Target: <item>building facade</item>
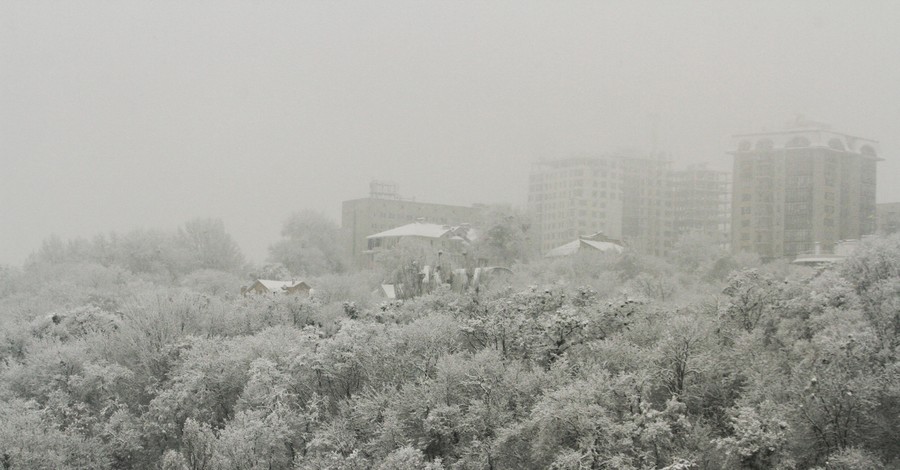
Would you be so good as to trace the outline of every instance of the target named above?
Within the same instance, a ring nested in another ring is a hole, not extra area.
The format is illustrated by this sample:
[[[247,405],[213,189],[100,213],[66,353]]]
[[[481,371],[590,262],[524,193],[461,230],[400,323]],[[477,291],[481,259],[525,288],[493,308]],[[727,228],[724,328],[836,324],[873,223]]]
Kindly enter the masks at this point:
[[[664,153],[644,157],[617,154],[604,156],[578,157],[539,162],[534,165],[529,181],[528,206],[539,250],[543,253],[583,236],[599,232],[607,237],[624,241],[629,248],[642,253],[658,256],[666,256],[677,239],[673,173],[671,160]],[[696,178],[722,175],[714,172],[704,173],[699,169],[689,175]],[[717,199],[712,210],[720,210],[721,201]],[[702,203],[698,200],[695,205],[699,214]],[[715,221],[716,227],[723,222],[720,215]],[[727,197],[727,191],[718,197]],[[685,220],[685,226],[694,220]]]
[[[368,236],[409,223],[419,220],[430,223],[449,225],[478,224],[483,210],[476,206],[471,207],[420,202],[400,197],[395,184],[376,181],[371,183],[369,197],[342,202],[342,216],[341,225],[349,255],[359,265],[363,265],[367,262]]]
[[[625,157],[621,158],[622,174],[623,217],[622,224],[622,239],[633,249],[642,253],[657,256],[666,256],[676,240],[674,229],[674,218],[672,194],[672,176],[671,161],[664,153],[643,157]]]
[[[730,205],[731,197],[730,176],[728,172],[709,169],[705,163],[690,166],[672,172],[672,196],[674,231],[677,238],[695,231],[712,235],[718,240],[722,248],[728,249],[730,245],[730,220],[731,216]]]
[[[538,162],[534,164],[529,180],[527,208],[532,221],[533,239],[542,254],[583,235],[600,232],[609,237],[618,239],[622,237],[623,190],[621,158],[610,156],[595,157],[580,157]]]
[[[447,266],[467,267],[470,263],[479,264],[479,260],[474,257],[469,257],[468,249],[477,237],[477,232],[467,224],[456,226],[444,225],[418,221],[368,236],[368,249],[365,253],[370,261],[371,266],[376,266],[378,253],[390,250],[402,243],[410,243],[426,251],[417,262],[433,265],[439,262]]]
[[[755,252],[765,258],[794,257],[814,250],[817,244],[820,250],[828,252],[841,240],[858,239],[875,231],[875,215],[876,163],[879,159],[877,142],[831,130],[827,125],[799,119],[783,131],[733,135],[731,155],[734,159],[732,202],[732,250]]]
[[[884,235],[888,235],[900,232],[900,202],[894,202],[890,203],[880,203],[876,205],[877,233]]]

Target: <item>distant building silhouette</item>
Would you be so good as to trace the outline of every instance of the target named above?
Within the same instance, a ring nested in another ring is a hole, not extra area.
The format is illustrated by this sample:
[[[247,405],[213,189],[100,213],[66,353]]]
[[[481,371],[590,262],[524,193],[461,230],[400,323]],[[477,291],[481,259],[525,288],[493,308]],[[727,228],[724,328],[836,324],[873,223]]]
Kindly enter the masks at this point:
[[[730,224],[731,216],[730,205],[731,199],[730,176],[728,172],[709,169],[706,164],[694,164],[682,169],[673,171],[672,188],[672,197],[674,229],[677,238],[695,232],[713,235],[719,242],[721,247],[727,249],[730,245]]]
[[[818,250],[825,253],[832,252],[839,241],[859,238],[875,232],[875,215],[876,163],[879,159],[877,141],[834,131],[824,124],[799,118],[782,131],[734,135],[730,154],[734,156],[732,203],[732,250],[754,252],[765,258],[793,257]]]
[[[692,230],[717,232],[725,243],[728,220],[728,173],[709,170],[702,166],[690,167],[683,170],[673,170],[670,158],[666,154],[658,153],[650,156],[611,155],[592,157],[577,157],[537,162],[533,167],[529,182],[528,205],[540,252],[545,253],[585,235],[599,232],[611,238],[623,240],[629,248],[641,253],[665,257],[680,234]]]
[[[886,235],[900,232],[900,202],[893,202],[889,203],[880,203],[876,205],[877,232],[880,234]]]
[[[622,190],[623,202],[622,239],[633,249],[639,252],[656,256],[666,256],[676,240],[672,194],[672,161],[665,153],[657,153],[646,157],[622,156]]]
[[[536,162],[530,175],[528,193],[528,208],[531,218],[536,241],[541,254],[576,239],[579,235],[601,232],[610,237],[618,239],[622,238],[622,213],[623,209],[622,164],[619,156],[602,156],[598,157],[578,157]]]

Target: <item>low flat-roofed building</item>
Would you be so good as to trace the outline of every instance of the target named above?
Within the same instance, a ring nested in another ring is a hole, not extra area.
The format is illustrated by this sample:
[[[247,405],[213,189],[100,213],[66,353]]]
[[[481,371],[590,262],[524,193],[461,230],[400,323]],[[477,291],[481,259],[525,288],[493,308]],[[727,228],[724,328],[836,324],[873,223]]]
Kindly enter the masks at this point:
[[[814,249],[811,251],[798,254],[792,263],[795,264],[813,266],[834,263],[843,260],[852,254],[859,245],[859,240],[841,240],[828,249],[823,249],[820,244],[815,244]]]

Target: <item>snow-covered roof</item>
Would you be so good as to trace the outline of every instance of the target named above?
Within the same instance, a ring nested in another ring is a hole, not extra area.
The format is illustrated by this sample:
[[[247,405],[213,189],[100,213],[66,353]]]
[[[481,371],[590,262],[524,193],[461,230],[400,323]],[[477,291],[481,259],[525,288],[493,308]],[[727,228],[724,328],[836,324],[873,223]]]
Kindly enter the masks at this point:
[[[259,279],[256,281],[268,290],[273,293],[278,292],[304,284],[305,286],[305,282],[301,281],[289,281],[267,280]]]
[[[395,299],[396,297],[396,293],[395,286],[391,284],[382,284],[381,286],[382,292],[384,296],[391,299]]]
[[[860,240],[853,239],[838,241],[829,252],[820,252],[818,248],[812,252],[798,254],[793,263],[804,265],[813,265],[838,262],[843,260],[852,255],[859,245]]]
[[[426,238],[439,238],[444,237],[456,231],[459,227],[453,227],[446,225],[437,224],[422,222],[414,222],[412,223],[367,236],[367,239],[416,236]]]
[[[815,255],[799,256],[792,262],[793,264],[808,265],[812,265],[828,263],[834,263],[842,260],[846,257],[837,255],[825,254],[827,255]]]
[[[585,248],[602,252],[607,252],[611,251],[620,253],[625,249],[620,245],[610,242],[579,239],[549,250],[544,257],[557,257],[568,256],[576,253]]]

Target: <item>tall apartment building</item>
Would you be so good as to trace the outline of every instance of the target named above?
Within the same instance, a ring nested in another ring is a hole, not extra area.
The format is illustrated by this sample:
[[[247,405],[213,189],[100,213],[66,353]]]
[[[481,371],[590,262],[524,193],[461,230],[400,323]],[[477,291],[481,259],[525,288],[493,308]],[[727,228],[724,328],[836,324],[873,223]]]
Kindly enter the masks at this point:
[[[858,239],[875,231],[876,213],[875,197],[878,145],[876,141],[834,131],[824,124],[799,119],[783,131],[734,135],[730,153],[734,158],[732,202],[732,248],[737,251],[754,252],[765,258],[791,257],[814,250],[818,245],[823,252],[829,252],[839,240]]]
[[[729,194],[727,173],[708,169],[704,166],[693,166],[683,170],[673,170],[671,161],[664,153],[643,157],[617,155],[569,158],[536,163],[530,176],[528,205],[540,250],[545,253],[578,237],[600,232],[610,238],[622,240],[633,250],[657,256],[666,256],[681,233],[697,230],[727,234],[729,215],[728,211]],[[722,235],[722,244],[727,244],[726,236]]]
[[[357,264],[366,263],[367,236],[423,219],[426,222],[445,225],[477,224],[481,217],[482,209],[476,206],[472,207],[418,202],[414,200],[400,197],[396,184],[382,181],[373,181],[370,185],[370,197],[345,201],[342,204],[342,214],[341,225],[346,240],[348,253]]]
[[[877,221],[877,232],[883,235],[887,235],[900,232],[900,202],[892,202],[890,203],[879,203],[876,205]]]
[[[575,239],[579,236],[600,232],[613,239],[622,239],[623,192],[622,183],[622,166],[620,157],[604,156],[600,157],[579,157],[539,162],[534,165],[529,179],[528,206],[536,241],[542,254]]]
[[[691,232],[701,232],[715,236],[722,247],[727,249],[730,245],[730,207],[731,193],[729,172],[710,169],[705,163],[692,165],[672,172],[672,197],[674,232],[679,237]]]
[[[639,252],[659,256],[665,256],[675,241],[672,193],[672,178],[671,161],[665,154],[658,154],[645,157],[621,157],[623,207],[622,234],[623,240],[633,249]]]

